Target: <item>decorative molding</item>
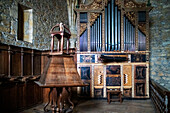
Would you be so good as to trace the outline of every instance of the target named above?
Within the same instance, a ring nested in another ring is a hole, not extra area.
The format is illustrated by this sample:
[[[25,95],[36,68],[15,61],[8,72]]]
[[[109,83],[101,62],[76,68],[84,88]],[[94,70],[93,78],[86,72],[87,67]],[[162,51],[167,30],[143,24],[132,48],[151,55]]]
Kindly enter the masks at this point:
[[[146,32],[147,30],[146,35],[146,51],[149,51],[150,47],[149,49],[149,11],[146,11]]]
[[[134,83],[134,63],[132,66],[132,98],[134,98],[134,86],[135,88]]]
[[[94,97],[94,65],[92,65],[92,71],[91,84],[91,95],[93,99]]]
[[[106,11],[102,11],[102,52],[106,51],[105,50],[105,23],[104,25],[105,21],[105,13],[104,12]]]
[[[90,52],[90,48],[91,50],[90,45],[91,47],[90,42],[90,13],[87,13],[88,19],[87,27],[88,33],[88,46],[87,44],[88,48],[88,52]]]
[[[138,51],[138,14],[137,16],[138,12],[136,10],[135,12],[135,17],[136,15],[135,20],[135,51]]]
[[[91,26],[100,14],[101,13],[90,13],[90,18],[89,23],[90,21],[90,26]]]
[[[103,84],[104,88],[103,93],[104,95],[103,96],[104,98],[107,97],[106,90],[106,65],[104,65],[103,68],[104,80],[104,86]]]
[[[77,12],[77,52],[80,52],[80,12]]]
[[[80,23],[80,35],[82,35],[82,34],[87,28],[87,23]]]

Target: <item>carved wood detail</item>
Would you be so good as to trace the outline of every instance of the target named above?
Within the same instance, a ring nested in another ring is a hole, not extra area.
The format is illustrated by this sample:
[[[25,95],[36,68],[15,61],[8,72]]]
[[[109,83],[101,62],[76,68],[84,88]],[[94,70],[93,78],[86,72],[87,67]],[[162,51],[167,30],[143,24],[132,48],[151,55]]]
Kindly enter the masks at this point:
[[[124,65],[123,68],[123,78],[124,84],[122,85],[127,86],[131,86],[132,84],[132,66],[130,65]]]
[[[94,66],[94,85],[97,86],[103,86],[104,80],[103,66]]]
[[[90,9],[94,10],[97,9],[101,9],[102,8],[103,0],[94,0],[91,4],[85,5],[87,4],[80,4],[80,9]]]
[[[124,6],[127,8],[137,8],[146,7],[146,3],[138,3],[133,0],[124,0]]]

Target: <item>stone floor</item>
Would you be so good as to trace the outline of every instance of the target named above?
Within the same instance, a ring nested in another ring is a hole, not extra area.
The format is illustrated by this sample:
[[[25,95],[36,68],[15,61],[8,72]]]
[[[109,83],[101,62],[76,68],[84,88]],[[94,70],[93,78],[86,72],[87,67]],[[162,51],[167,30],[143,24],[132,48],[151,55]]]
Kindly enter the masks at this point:
[[[142,100],[123,100],[123,102],[122,103],[118,102],[112,102],[109,104],[108,105],[107,100],[103,99],[97,99],[99,100],[94,99],[88,100],[81,100],[76,102],[75,107],[73,113],[157,113],[153,105],[151,100],[150,99]],[[26,110],[20,113],[52,113],[51,111],[47,112],[44,112],[43,109],[44,104],[41,104],[41,105],[34,107],[30,109]]]

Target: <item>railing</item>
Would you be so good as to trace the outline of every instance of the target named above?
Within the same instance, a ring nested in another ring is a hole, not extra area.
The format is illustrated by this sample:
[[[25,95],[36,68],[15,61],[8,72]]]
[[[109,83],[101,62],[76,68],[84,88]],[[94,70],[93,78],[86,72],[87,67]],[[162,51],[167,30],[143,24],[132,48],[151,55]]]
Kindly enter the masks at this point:
[[[150,96],[158,112],[159,111],[161,113],[169,113],[170,111],[170,91],[169,91],[165,88],[161,86],[153,80],[151,78],[150,83]]]

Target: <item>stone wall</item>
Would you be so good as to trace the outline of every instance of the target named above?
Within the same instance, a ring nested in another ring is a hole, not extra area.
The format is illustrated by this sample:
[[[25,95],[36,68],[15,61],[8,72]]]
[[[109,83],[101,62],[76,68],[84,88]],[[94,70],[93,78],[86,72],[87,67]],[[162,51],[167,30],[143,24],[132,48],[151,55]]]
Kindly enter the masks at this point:
[[[0,42],[3,43],[11,45],[17,45],[15,46],[25,47],[43,50],[50,49],[50,40],[51,42],[50,33],[49,34],[50,30],[56,23],[58,23],[62,22],[68,26],[68,21],[67,4],[66,0],[0,0],[0,13],[1,11],[0,18],[0,22],[1,20],[0,27]],[[30,8],[33,9],[33,43],[24,42],[24,41],[17,40],[18,18],[18,3],[25,6]]]
[[[170,90],[170,1],[168,0],[151,0],[151,3],[153,7],[153,9],[150,13],[150,52],[151,50],[150,59],[150,77],[152,78],[163,86]]]

